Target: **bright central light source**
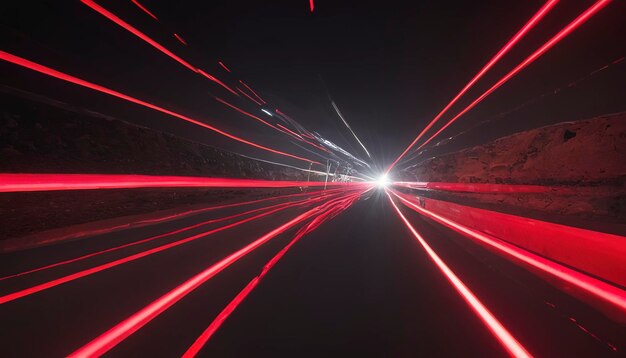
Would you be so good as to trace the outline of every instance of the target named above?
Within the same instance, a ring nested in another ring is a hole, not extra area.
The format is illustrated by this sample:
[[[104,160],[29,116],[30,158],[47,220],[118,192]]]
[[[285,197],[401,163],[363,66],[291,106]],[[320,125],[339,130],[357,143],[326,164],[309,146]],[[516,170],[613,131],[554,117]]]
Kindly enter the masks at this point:
[[[384,188],[388,186],[390,184],[390,180],[388,178],[387,174],[382,174],[377,180],[376,182],[378,187],[380,188]]]

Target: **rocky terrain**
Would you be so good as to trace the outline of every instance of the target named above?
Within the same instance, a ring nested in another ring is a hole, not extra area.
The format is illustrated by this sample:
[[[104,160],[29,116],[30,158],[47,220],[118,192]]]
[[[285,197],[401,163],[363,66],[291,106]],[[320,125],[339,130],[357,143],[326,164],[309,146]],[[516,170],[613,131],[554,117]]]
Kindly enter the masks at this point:
[[[568,186],[575,189],[570,194],[562,195],[558,193],[530,194],[459,194],[429,193],[452,200],[484,206],[489,208],[542,217],[547,215],[557,221],[559,216],[568,219],[580,219],[619,224],[626,224],[626,112],[573,122],[566,122],[513,134],[482,145],[434,158],[430,158],[408,168],[402,174],[402,180],[413,181],[541,185],[552,186]]]
[[[552,185],[578,185],[622,184],[626,182],[626,113],[573,122],[568,122],[526,131],[501,138],[487,144],[426,160],[407,169],[404,174],[411,180],[437,182],[496,183]]]
[[[228,152],[99,114],[31,94],[24,96],[3,95],[5,101],[0,111],[0,173],[93,173],[201,176],[262,179],[271,180],[307,180],[307,174],[303,171],[253,160]],[[190,206],[200,206],[295,192],[297,189],[234,190],[211,189],[144,189],[66,192],[8,193],[0,196],[0,214],[4,218],[0,246],[4,241],[53,229],[132,215],[144,214]],[[324,180],[312,173],[309,180]]]

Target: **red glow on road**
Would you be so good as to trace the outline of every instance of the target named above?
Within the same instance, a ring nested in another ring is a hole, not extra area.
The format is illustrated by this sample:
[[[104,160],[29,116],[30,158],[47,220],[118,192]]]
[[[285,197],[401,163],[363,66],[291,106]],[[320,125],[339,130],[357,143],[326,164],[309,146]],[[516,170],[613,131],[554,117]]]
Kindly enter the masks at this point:
[[[441,117],[446,112],[492,67],[518,42],[557,4],[559,0],[551,0],[546,2],[538,12],[534,14],[531,18],[498,52],[465,86],[437,115],[419,134],[411,143],[390,166],[387,172],[389,172],[398,162],[419,140]]]
[[[425,146],[460,117],[466,113],[478,104],[488,96],[513,77],[544,54],[555,45],[566,37],[583,24],[603,8],[611,2],[611,0],[599,0],[563,29],[518,65],[511,71],[503,77],[495,84],[449,121],[426,141],[418,147],[418,150]]]
[[[413,227],[394,202],[390,194],[386,191],[389,200],[398,215],[432,260],[461,296],[468,304],[507,351],[511,355],[515,357],[532,357],[526,350],[508,331],[456,275],[436,253]]]
[[[153,18],[158,21],[159,19],[151,12],[145,7],[136,0],[131,0],[132,2],[133,3],[144,12]]]
[[[70,357],[87,357],[100,356],[108,351],[156,317],[201,285],[237,261],[262,245],[301,222],[315,216],[323,207],[320,205],[296,217],[265,234],[256,240],[199,273],[116,325],[70,355]]]
[[[488,246],[505,255],[540,271],[546,273],[563,281],[570,285],[590,294],[594,297],[602,300],[623,313],[626,313],[626,291],[597,279],[530,252],[519,247],[479,231],[457,223],[449,219],[425,209],[417,205],[398,193],[392,191],[392,193],[410,208],[462,234]]]
[[[65,276],[15,292],[0,297],[0,304],[4,304],[8,302],[46,290],[105,270],[161,252],[187,243],[243,224],[272,214],[288,208],[317,202],[325,198],[320,198],[310,199],[304,202],[293,203],[273,209],[239,221],[229,224],[198,234],[166,244],[119,259]]]
[[[249,90],[262,104],[266,104],[267,102],[260,97],[250,86],[243,82],[244,81],[239,80],[239,82]]]
[[[177,118],[213,131],[224,136],[244,144],[266,151],[304,161],[319,164],[319,162],[297,156],[264,146],[231,134],[210,125],[172,111],[110,89],[87,81],[47,67],[0,50],[0,59],[4,60],[29,69],[78,85],[103,93],[131,102],[136,104]]]
[[[181,43],[184,45],[187,45],[187,42],[179,35],[175,33],[174,32],[174,37]]]
[[[40,191],[69,190],[110,189],[138,188],[187,187],[194,187],[211,188],[218,187],[241,188],[274,188],[297,187],[343,186],[359,186],[366,185],[366,183],[348,182],[334,182],[284,181],[237,179],[201,177],[156,176],[140,175],[79,174],[9,174],[1,173],[0,178],[0,192],[17,192]]]
[[[224,69],[228,72],[230,73],[231,71],[223,62],[219,61],[218,60],[218,64]]]
[[[359,194],[342,202],[337,203],[336,207],[333,207],[318,216],[310,223],[298,231],[293,240],[274,256],[263,268],[261,273],[250,281],[228,304],[215,318],[183,355],[183,358],[188,358],[195,357],[206,343],[221,326],[223,323],[258,285],[260,282],[287,252],[294,245],[305,235],[311,232],[324,222],[330,219],[345,210],[362,194]]]
[[[261,211],[291,207],[295,205],[310,203],[313,200],[320,199],[312,195],[309,199],[277,204],[263,207],[224,217],[208,220],[192,225],[137,241],[96,252],[44,266],[0,278],[0,281],[33,273],[80,261],[107,253],[153,241],[165,237],[185,232],[196,228],[215,223],[232,219],[239,217],[256,213]],[[316,191],[317,194],[323,193],[325,198],[332,198],[331,194],[336,194],[339,189],[328,191]],[[215,210],[219,208],[224,208],[230,206],[222,206],[220,207],[207,208],[200,210],[204,212],[210,210]],[[235,204],[239,206],[244,204]]]

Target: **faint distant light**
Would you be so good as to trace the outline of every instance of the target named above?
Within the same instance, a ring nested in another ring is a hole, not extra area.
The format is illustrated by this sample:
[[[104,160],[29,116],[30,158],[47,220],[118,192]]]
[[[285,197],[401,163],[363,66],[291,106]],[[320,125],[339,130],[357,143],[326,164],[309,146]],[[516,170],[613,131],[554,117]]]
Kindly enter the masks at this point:
[[[264,109],[261,109],[262,111],[270,116],[272,116],[274,115],[270,112]]]

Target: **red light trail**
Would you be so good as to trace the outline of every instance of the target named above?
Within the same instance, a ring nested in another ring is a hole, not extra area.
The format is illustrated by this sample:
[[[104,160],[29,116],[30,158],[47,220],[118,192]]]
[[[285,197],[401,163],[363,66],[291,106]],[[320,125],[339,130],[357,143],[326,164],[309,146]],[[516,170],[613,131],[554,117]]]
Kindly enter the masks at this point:
[[[294,238],[265,265],[260,274],[252,279],[227,305],[215,318],[181,357],[186,358],[195,357],[206,343],[221,326],[224,322],[253,290],[286,253],[293,246],[305,235],[311,232],[324,222],[337,215],[348,208],[358,197],[346,199],[342,206],[338,204],[337,208],[332,208],[316,217],[313,221],[298,231]]]
[[[194,290],[232,264],[267,242],[298,224],[316,215],[326,207],[340,199],[316,207],[296,217],[265,234],[256,240],[192,277],[174,289],[154,301],[74,352],[68,357],[85,357],[100,356],[108,351],[156,317]]]
[[[550,0],[543,5],[538,12],[534,14],[531,18],[496,54],[465,86],[437,115],[419,134],[410,144],[390,166],[387,170],[388,173],[398,162],[419,140],[441,117],[446,112],[492,67],[518,42],[558,3],[558,0]]]
[[[417,148],[418,150],[425,146],[460,117],[470,110],[505,83],[524,69],[544,54],[550,49],[570,34],[603,8],[611,2],[611,0],[599,0],[563,29],[523,61],[475,100],[458,114],[447,122],[446,124]]]
[[[315,12],[314,11],[314,0],[309,0],[310,10],[311,13]]]
[[[218,64],[225,70],[230,73],[231,71],[223,62],[219,61],[218,60]]]
[[[299,141],[306,143],[319,149],[326,152],[330,152],[324,148],[320,146],[303,139],[301,136],[278,123],[275,126],[259,117],[252,114],[240,108],[233,105],[218,97],[214,97],[216,101],[217,101],[240,113],[252,118],[277,131],[291,136]]]
[[[479,193],[556,193],[563,194],[575,192],[573,188],[568,188],[552,186],[532,185],[508,184],[473,183],[456,183],[434,182],[392,182],[393,185],[412,189],[425,190],[432,190],[456,192]]]
[[[405,205],[421,214],[426,216],[466,236],[495,249],[506,256],[540,271],[567,283],[570,291],[575,288],[589,294],[593,297],[609,304],[618,312],[626,313],[626,291],[595,278],[582,273],[530,252],[519,247],[484,233],[459,224],[440,215],[434,213],[415,204],[397,193],[392,191],[393,194],[402,201]]]
[[[0,173],[0,192],[22,192],[68,190],[115,189],[142,188],[187,187],[213,188],[218,187],[241,188],[275,188],[298,187],[317,187],[326,185],[333,186],[357,186],[368,185],[368,183],[344,182],[335,182],[283,181],[239,179],[200,177],[158,176],[140,175],[86,174],[14,174]]]
[[[202,70],[193,66],[158,43],[146,35],[117,16],[91,0],[80,0],[86,5],[107,18],[141,39],[168,56],[192,71],[201,75],[218,84],[230,92],[237,95],[237,93],[214,76],[208,74]],[[176,37],[184,43],[179,37],[179,36],[175,34]]]
[[[265,125],[270,127],[278,131],[280,131],[280,129],[266,121],[257,116],[254,115],[229,103],[222,99],[217,97],[214,97],[216,101],[217,101],[240,113],[245,115],[258,121]]]
[[[511,356],[518,357],[532,357],[526,350],[508,331],[456,275],[436,253],[410,223],[395,204],[390,194],[386,191],[389,200],[398,215],[432,260],[461,296],[478,316]]]
[[[150,11],[136,0],[131,0],[132,2],[133,3],[144,12],[156,20],[159,21],[159,19]]]
[[[208,220],[195,224],[144,239],[106,249],[101,251],[95,252],[78,257],[62,261],[48,265],[6,276],[0,278],[0,281],[22,276],[33,273],[76,262],[89,258],[101,255],[107,253],[149,242],[165,237],[185,232],[203,226],[259,212],[260,211],[269,210],[277,208],[287,208],[296,205],[309,203],[313,200],[324,198],[332,198],[341,188],[329,191],[317,191],[316,194],[324,194],[317,197],[313,195],[308,199],[291,202],[281,203],[263,207],[224,217]],[[220,208],[224,208],[228,206],[210,208],[200,210],[203,212]]]
[[[264,212],[248,218],[194,235],[172,242],[165,244],[134,254],[103,264],[65,276],[40,284],[8,294],[0,296],[0,305],[9,302],[76,280],[105,270],[155,254],[187,243],[243,224],[272,214],[288,208],[317,202],[325,198],[321,197],[320,198],[310,199],[303,203],[293,203]]]
[[[284,126],[279,123],[277,123],[277,125],[282,131],[286,132],[297,139],[303,140],[302,139],[302,137],[298,134],[294,132],[288,128]]]
[[[266,104],[267,102],[260,97],[252,88],[242,81],[240,79],[239,82],[249,90],[262,104]]]
[[[626,266],[623,259],[626,255],[626,238],[622,236],[579,228],[475,207],[424,197],[414,200],[412,196],[402,195],[405,199],[419,204],[419,206],[459,224],[503,240],[531,252],[540,253],[543,257],[570,267],[589,275],[601,278],[606,282],[619,286],[626,287]]]
[[[176,39],[181,43],[186,46],[187,44],[187,42],[179,35],[175,33],[173,34]],[[222,82],[217,82],[220,83]]]
[[[264,146],[231,134],[200,121],[152,104],[130,96],[67,74],[36,63],[0,50],[0,59],[47,75],[62,80],[110,95],[147,108],[166,114],[213,131],[236,141],[259,149],[306,162],[321,163],[297,156]]]
[[[235,87],[239,92],[256,104],[260,106],[264,105],[263,104],[252,97],[240,88],[239,87]]]

